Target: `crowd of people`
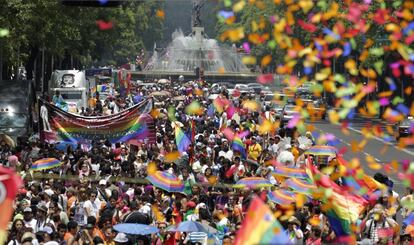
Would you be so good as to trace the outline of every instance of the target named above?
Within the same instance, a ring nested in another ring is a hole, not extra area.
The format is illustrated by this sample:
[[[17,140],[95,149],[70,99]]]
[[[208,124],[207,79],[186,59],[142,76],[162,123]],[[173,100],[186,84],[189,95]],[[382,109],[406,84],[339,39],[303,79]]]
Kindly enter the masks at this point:
[[[231,103],[238,112],[221,111],[213,106],[209,86],[204,82],[176,83],[172,82],[151,87],[136,86],[131,89],[131,95],[127,98],[109,98],[103,103],[97,98],[95,107],[81,112],[85,115],[101,115],[108,110],[115,113],[148,97],[155,91],[167,91],[168,95],[156,97],[156,106],[160,108],[156,120],[156,142],[151,144],[129,145],[123,142],[112,145],[108,140],[93,142],[89,151],[81,147],[58,150],[54,145],[39,141],[35,138],[19,140],[13,149],[4,140],[0,144],[1,163],[13,169],[25,178],[24,186],[19,189],[14,205],[14,213],[10,226],[7,241],[9,245],[64,244],[106,244],[233,244],[238,231],[245,220],[250,201],[256,196],[263,198],[272,211],[283,210],[282,206],[267,199],[265,193],[283,184],[284,179],[274,175],[275,163],[291,167],[302,167],[305,160],[303,154],[306,149],[317,143],[312,132],[300,132],[282,123],[271,132],[264,134],[259,132],[264,120],[279,121],[271,107],[263,106],[253,109],[242,106],[244,99],[261,101],[251,94],[234,97],[223,89],[218,96]],[[414,199],[412,188],[401,198],[392,189],[392,182],[380,173],[374,178],[388,186],[388,191],[374,202],[369,205],[360,217],[357,230],[353,232],[361,244],[410,244],[412,234],[406,232],[406,227],[396,222],[396,214],[408,217],[413,209],[400,207],[400,199],[410,200]],[[281,223],[292,244],[334,244],[337,240],[320,202],[311,200],[299,208],[292,207],[292,215]],[[152,167],[176,175],[185,185],[184,193],[171,193],[155,187],[144,180]],[[178,150],[171,118],[180,122],[183,130],[193,142],[187,150],[180,154],[180,158],[172,162],[164,161],[167,154]],[[59,159],[62,163],[61,167],[45,171],[49,177],[32,179],[29,169],[35,160],[51,157]],[[160,232],[150,235],[133,235],[117,232],[112,226],[121,223],[139,223],[156,226]],[[168,230],[170,226],[187,220],[199,222],[213,228],[215,232],[211,234],[201,232],[183,233]],[[233,184],[244,177],[260,176],[270,181],[275,186],[270,188],[233,188]],[[226,135],[224,127],[239,135],[246,149],[245,154],[233,148],[232,143]],[[187,106],[197,100],[204,111],[198,114],[188,113]],[[333,164],[336,158],[325,159],[326,164]],[[393,232],[384,234],[385,228],[393,228]]]

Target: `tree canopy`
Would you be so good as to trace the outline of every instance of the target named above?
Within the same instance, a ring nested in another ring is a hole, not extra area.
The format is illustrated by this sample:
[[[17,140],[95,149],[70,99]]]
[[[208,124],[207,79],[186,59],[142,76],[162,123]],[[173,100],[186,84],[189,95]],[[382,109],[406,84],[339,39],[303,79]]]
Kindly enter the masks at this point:
[[[132,1],[126,2],[117,7],[107,8],[81,7],[62,5],[60,1],[52,1],[34,0],[30,1],[12,0],[0,0],[0,28],[9,30],[8,36],[0,37],[3,55],[4,70],[10,73],[11,66],[15,68],[21,64],[25,66],[30,79],[35,60],[39,55],[43,47],[48,60],[53,56],[57,65],[70,61],[78,68],[103,65],[119,65],[124,64],[131,60],[135,60],[141,49],[152,47],[154,39],[161,38],[163,21],[156,13],[162,7],[162,3],[150,1],[140,2]]]

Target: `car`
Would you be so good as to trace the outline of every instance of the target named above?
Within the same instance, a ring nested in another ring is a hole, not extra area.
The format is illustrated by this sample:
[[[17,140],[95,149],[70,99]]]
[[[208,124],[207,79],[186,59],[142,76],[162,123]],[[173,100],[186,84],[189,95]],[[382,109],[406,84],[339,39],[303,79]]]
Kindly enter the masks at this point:
[[[408,117],[408,118],[402,121],[398,124],[397,125],[397,130],[396,135],[397,133],[396,139],[398,142],[401,138],[408,137],[409,137],[413,135],[414,122],[414,118],[412,117]]]
[[[283,111],[282,120],[283,122],[287,122],[296,116],[300,116],[300,114],[296,105],[288,104],[284,106]]]
[[[261,92],[264,88],[261,84],[255,83],[251,83],[247,84],[247,87],[253,90],[254,92],[254,93],[258,94],[262,93]]]
[[[272,103],[271,106],[271,108],[274,112],[274,114],[277,119],[281,119],[283,115],[283,113],[284,105],[281,103]]]
[[[254,94],[254,91],[245,84],[236,84],[234,88],[234,89],[231,94],[232,94],[236,91],[235,90],[239,92],[241,94],[246,94],[251,95],[249,94]]]
[[[306,104],[306,105],[309,116],[311,120],[316,120],[320,119],[324,120],[326,117],[326,107],[325,103],[321,100],[316,100],[309,103]]]

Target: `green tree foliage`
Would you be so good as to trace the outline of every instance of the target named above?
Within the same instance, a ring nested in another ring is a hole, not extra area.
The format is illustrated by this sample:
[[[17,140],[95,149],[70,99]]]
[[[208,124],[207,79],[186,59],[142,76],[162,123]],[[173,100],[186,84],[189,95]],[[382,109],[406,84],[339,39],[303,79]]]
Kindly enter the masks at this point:
[[[29,1],[13,0],[0,0],[0,28],[8,29],[11,33],[6,37],[0,39],[3,52],[3,64],[9,69],[23,64],[30,75],[35,59],[39,57],[41,50],[44,46],[46,55],[49,59],[53,56],[57,63],[61,63],[71,58],[76,62],[78,68],[102,65],[116,65],[125,64],[130,60],[134,61],[141,49],[152,48],[153,40],[161,37],[161,32],[163,24],[163,20],[156,16],[156,10],[162,8],[162,3],[149,1],[142,2],[134,1],[126,2],[118,7],[110,8],[77,7],[62,5],[60,1],[53,1],[33,0]],[[106,30],[99,30],[96,20],[112,22],[114,28]]]

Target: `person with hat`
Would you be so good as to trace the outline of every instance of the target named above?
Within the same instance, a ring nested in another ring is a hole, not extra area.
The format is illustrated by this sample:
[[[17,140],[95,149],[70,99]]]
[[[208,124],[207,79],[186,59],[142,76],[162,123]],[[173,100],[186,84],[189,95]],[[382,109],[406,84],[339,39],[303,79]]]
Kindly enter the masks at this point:
[[[36,232],[42,230],[45,225],[50,224],[54,225],[54,222],[48,216],[47,218],[48,211],[47,207],[45,205],[41,204],[37,206],[37,220],[36,225],[34,231]]]
[[[302,244],[304,236],[304,235],[301,229],[300,228],[301,224],[299,220],[294,216],[291,216],[288,220],[288,227],[286,230],[287,236],[288,234],[289,239],[292,243],[293,244]]]
[[[32,208],[28,207],[26,207],[23,211],[23,215],[24,223],[25,227],[30,228],[32,228],[33,232],[35,230],[37,222],[37,220],[33,218],[33,213]]]

